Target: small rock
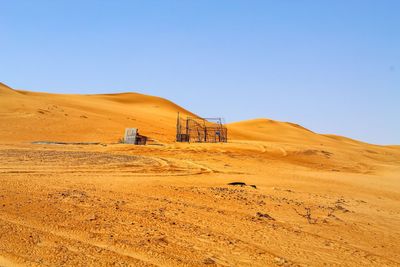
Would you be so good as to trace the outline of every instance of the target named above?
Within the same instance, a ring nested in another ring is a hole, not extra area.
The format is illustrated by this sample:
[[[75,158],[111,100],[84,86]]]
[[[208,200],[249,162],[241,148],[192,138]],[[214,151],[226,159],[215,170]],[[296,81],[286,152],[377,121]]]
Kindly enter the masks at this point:
[[[207,265],[209,265],[216,264],[216,263],[213,259],[209,258],[207,258],[203,260],[203,263]]]
[[[87,219],[90,221],[93,221],[97,219],[97,216],[94,214],[90,214],[92,215],[89,215]]]
[[[286,263],[287,263],[286,259],[278,257],[275,257],[274,259],[275,263],[279,264],[277,265],[282,265]]]
[[[162,237],[158,238],[154,240],[155,242],[156,243],[160,245],[168,245],[169,242],[168,241],[166,237]]]
[[[275,220],[274,218],[269,215],[265,213],[257,212],[257,213],[256,215],[260,218],[264,218],[270,220]]]

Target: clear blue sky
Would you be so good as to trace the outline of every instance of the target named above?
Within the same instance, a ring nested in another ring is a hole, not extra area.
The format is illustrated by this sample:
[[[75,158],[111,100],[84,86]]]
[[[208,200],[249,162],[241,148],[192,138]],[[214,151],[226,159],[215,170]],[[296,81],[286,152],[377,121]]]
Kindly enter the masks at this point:
[[[202,116],[224,116],[229,122],[261,117],[298,123],[317,132],[338,134],[378,144],[400,144],[400,0],[338,0],[332,1],[312,0],[241,0],[122,1],[24,0],[0,0],[0,80],[14,88],[61,93],[103,93],[133,91],[165,97]]]

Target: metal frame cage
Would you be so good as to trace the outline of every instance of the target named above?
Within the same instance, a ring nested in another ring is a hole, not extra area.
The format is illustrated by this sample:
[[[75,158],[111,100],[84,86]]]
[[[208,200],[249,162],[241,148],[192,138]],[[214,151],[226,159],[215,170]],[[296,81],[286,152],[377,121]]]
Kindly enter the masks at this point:
[[[210,143],[227,142],[227,129],[225,126],[224,120],[221,118],[204,118],[186,117],[186,119],[181,118],[178,112],[177,125],[176,142],[187,142]]]

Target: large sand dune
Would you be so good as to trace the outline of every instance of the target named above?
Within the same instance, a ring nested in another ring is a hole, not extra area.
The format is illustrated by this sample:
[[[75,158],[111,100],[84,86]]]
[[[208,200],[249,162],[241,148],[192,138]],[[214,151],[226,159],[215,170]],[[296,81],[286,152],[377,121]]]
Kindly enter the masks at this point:
[[[228,125],[230,142],[224,144],[180,144],[174,142],[176,114],[197,116],[165,99],[133,93],[98,95],[63,95],[14,90],[0,83],[0,266],[203,266],[400,266],[400,146],[378,146],[339,136],[318,134],[295,124],[264,119],[249,120]],[[154,140],[148,146],[133,146],[117,144],[126,127],[138,127],[141,132]],[[71,142],[101,142],[101,145],[35,145],[30,142],[41,140]],[[254,186],[232,186],[227,183],[239,181]]]
[[[23,91],[16,91],[4,86],[0,87],[2,95],[0,99],[0,111],[2,118],[0,122],[0,140],[4,142],[45,140],[64,141],[83,141],[116,142],[122,137],[125,127],[137,127],[142,130],[143,134],[148,135],[157,140],[172,141],[174,136],[176,116],[178,111],[185,115],[194,115],[184,109],[169,101],[161,98],[134,93],[130,93],[99,95],[61,95]]]

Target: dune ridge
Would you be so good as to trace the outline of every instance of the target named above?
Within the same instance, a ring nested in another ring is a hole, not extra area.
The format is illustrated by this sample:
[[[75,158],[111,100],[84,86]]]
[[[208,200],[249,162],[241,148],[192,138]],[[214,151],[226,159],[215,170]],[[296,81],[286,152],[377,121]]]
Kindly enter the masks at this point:
[[[166,99],[132,92],[124,93],[83,95],[75,94],[57,94],[17,90],[0,83],[0,112],[3,116],[0,120],[0,142],[17,141],[25,142],[48,139],[56,141],[70,141],[117,142],[126,127],[137,127],[146,135],[162,142],[170,143],[174,141],[176,116],[179,111],[183,116],[197,116],[197,115]],[[359,144],[360,141],[336,135],[318,134],[297,124],[289,122],[281,122],[263,118],[265,119],[254,119],[227,124],[230,139],[237,140],[271,141],[310,144],[334,141],[350,144]]]
[[[14,95],[19,93],[17,92],[8,86],[0,82],[0,95]]]
[[[173,140],[177,111],[184,115],[196,116],[194,114],[166,99],[135,93],[105,94],[94,95],[58,94],[32,92],[21,90],[15,91],[8,87],[3,88],[4,93],[0,99],[0,112],[3,116],[0,120],[0,141],[6,142],[13,141],[19,141],[23,142],[43,140],[66,141],[87,141],[116,142],[122,137],[125,127],[138,127],[142,133],[155,139],[167,142]]]

